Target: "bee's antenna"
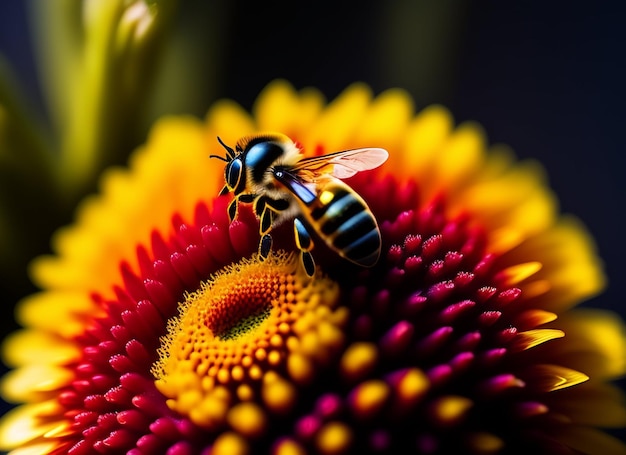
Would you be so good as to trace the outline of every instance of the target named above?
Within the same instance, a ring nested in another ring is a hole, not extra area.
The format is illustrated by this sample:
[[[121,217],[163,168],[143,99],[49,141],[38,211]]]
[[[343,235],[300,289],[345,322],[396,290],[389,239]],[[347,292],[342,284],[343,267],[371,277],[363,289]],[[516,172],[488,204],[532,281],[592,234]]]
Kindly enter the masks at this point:
[[[229,160],[224,157],[217,155],[209,155],[209,158],[216,158],[225,162],[229,162],[227,161]]]
[[[236,155],[234,150],[223,142],[219,136],[218,135],[217,139],[220,144],[224,147],[227,153],[228,158],[231,160],[225,159],[225,161],[231,161],[235,156]]]

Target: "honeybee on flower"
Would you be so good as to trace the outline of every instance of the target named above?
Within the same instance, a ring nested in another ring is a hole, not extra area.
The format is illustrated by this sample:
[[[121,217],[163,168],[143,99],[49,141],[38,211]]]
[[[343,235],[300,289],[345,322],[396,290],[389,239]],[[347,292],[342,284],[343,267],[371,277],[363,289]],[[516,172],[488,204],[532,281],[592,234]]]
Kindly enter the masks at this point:
[[[219,194],[234,193],[234,198],[227,209],[231,221],[236,217],[238,203],[253,203],[255,215],[260,219],[260,234],[259,253],[262,258],[266,258],[271,250],[272,239],[269,231],[286,220],[293,218],[296,244],[300,252],[301,262],[307,274],[311,277],[315,271],[315,264],[311,252],[313,245],[310,230],[315,231],[331,249],[347,260],[365,267],[372,267],[379,259],[381,248],[381,236],[375,217],[363,199],[348,185],[340,180],[353,176],[359,172],[376,168],[387,160],[388,152],[381,148],[362,148],[337,152],[320,156],[303,157],[297,145],[285,135],[274,133],[267,133],[244,137],[238,141],[234,150],[217,138],[226,151],[226,157],[210,155],[226,162],[225,171],[226,184]]]

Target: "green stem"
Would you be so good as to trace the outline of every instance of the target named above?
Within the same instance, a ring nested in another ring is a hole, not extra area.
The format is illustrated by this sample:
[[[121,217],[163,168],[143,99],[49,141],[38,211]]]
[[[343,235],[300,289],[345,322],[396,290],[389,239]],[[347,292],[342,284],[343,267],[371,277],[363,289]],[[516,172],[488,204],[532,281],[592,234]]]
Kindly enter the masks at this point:
[[[170,18],[175,0],[167,0],[147,3],[143,0],[114,0],[82,2],[75,0],[63,0],[64,7],[68,9],[65,16],[57,17],[58,25],[70,24],[69,31],[61,31],[58,43],[54,44],[56,36],[50,36],[50,45],[43,43],[42,55],[47,55],[48,66],[54,68],[50,103],[55,113],[59,114],[60,150],[58,181],[68,205],[72,205],[87,192],[93,191],[100,172],[109,165],[124,163],[128,155],[139,141],[138,126],[143,126],[142,116],[146,97],[149,93],[164,31]],[[37,1],[39,16],[52,9],[46,0]],[[48,34],[58,30],[59,26],[47,25]],[[58,53],[58,61],[48,55],[54,52]],[[56,67],[65,63],[71,71]],[[78,16],[79,29],[75,27]],[[52,52],[46,52],[47,46]]]

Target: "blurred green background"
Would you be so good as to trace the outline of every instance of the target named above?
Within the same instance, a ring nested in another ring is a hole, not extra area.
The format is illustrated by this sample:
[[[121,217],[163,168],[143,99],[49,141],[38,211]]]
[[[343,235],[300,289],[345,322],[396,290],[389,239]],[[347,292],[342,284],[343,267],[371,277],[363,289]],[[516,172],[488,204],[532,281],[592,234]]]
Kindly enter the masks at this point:
[[[476,120],[484,126],[490,141],[510,144],[520,158],[538,158],[544,165],[564,211],[580,216],[595,237],[609,277],[609,289],[587,304],[626,313],[621,283],[626,273],[626,252],[624,211],[626,199],[624,156],[626,116],[624,82],[626,78],[624,16],[620,2],[508,2],[480,0],[382,1],[364,0],[353,6],[326,1],[310,2],[265,2],[180,0],[165,35],[162,58],[155,64],[154,98],[126,138],[120,155],[111,160],[123,164],[126,153],[143,141],[152,119],[166,113],[203,115],[214,99],[229,97],[249,108],[258,92],[273,78],[286,78],[298,88],[315,85],[331,100],[353,81],[366,81],[376,93],[391,87],[405,88],[414,97],[418,109],[434,102],[449,107],[457,121]],[[44,142],[53,128],[43,94],[36,37],[28,10],[29,1],[7,0],[0,7],[0,53],[12,67],[16,85],[28,103],[30,113],[40,123]],[[72,202],[59,209],[41,201],[37,207],[23,182],[9,200],[27,215],[38,210],[40,222],[15,243],[21,250],[12,267],[2,269],[0,280],[3,313],[1,334],[13,330],[12,307],[16,300],[34,290],[26,278],[25,265],[32,256],[48,252],[50,232],[72,220]],[[82,193],[95,189],[93,181]]]

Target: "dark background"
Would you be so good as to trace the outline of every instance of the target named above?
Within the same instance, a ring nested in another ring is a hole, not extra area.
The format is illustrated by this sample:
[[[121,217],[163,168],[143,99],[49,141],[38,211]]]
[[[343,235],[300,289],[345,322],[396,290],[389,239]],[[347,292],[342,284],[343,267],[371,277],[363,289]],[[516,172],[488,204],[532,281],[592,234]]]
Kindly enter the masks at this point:
[[[206,87],[200,87],[193,105],[171,105],[169,112],[192,112],[201,116],[215,98],[229,97],[249,108],[257,93],[271,80],[282,76],[298,87],[317,86],[330,100],[353,81],[366,81],[376,94],[389,87],[403,87],[412,94],[418,109],[430,103],[443,103],[452,111],[457,121],[476,120],[484,126],[491,143],[508,143],[520,158],[539,159],[547,170],[551,186],[559,196],[562,210],[579,216],[594,235],[609,278],[608,290],[585,304],[610,309],[626,315],[622,285],[626,271],[625,223],[623,214],[626,198],[624,159],[626,116],[624,83],[626,79],[624,15],[619,2],[573,2],[429,1],[360,1],[357,8],[342,9],[339,2],[305,2],[274,8],[278,3],[233,1],[212,2],[182,1],[178,32],[197,44],[196,75],[208,75]],[[23,0],[11,0],[0,6],[0,51],[10,60],[34,103],[42,109]],[[31,291],[30,287],[3,289],[3,318],[9,322],[12,302]],[[216,45],[202,41],[211,36]],[[6,331],[12,329],[11,323],[5,323]]]

